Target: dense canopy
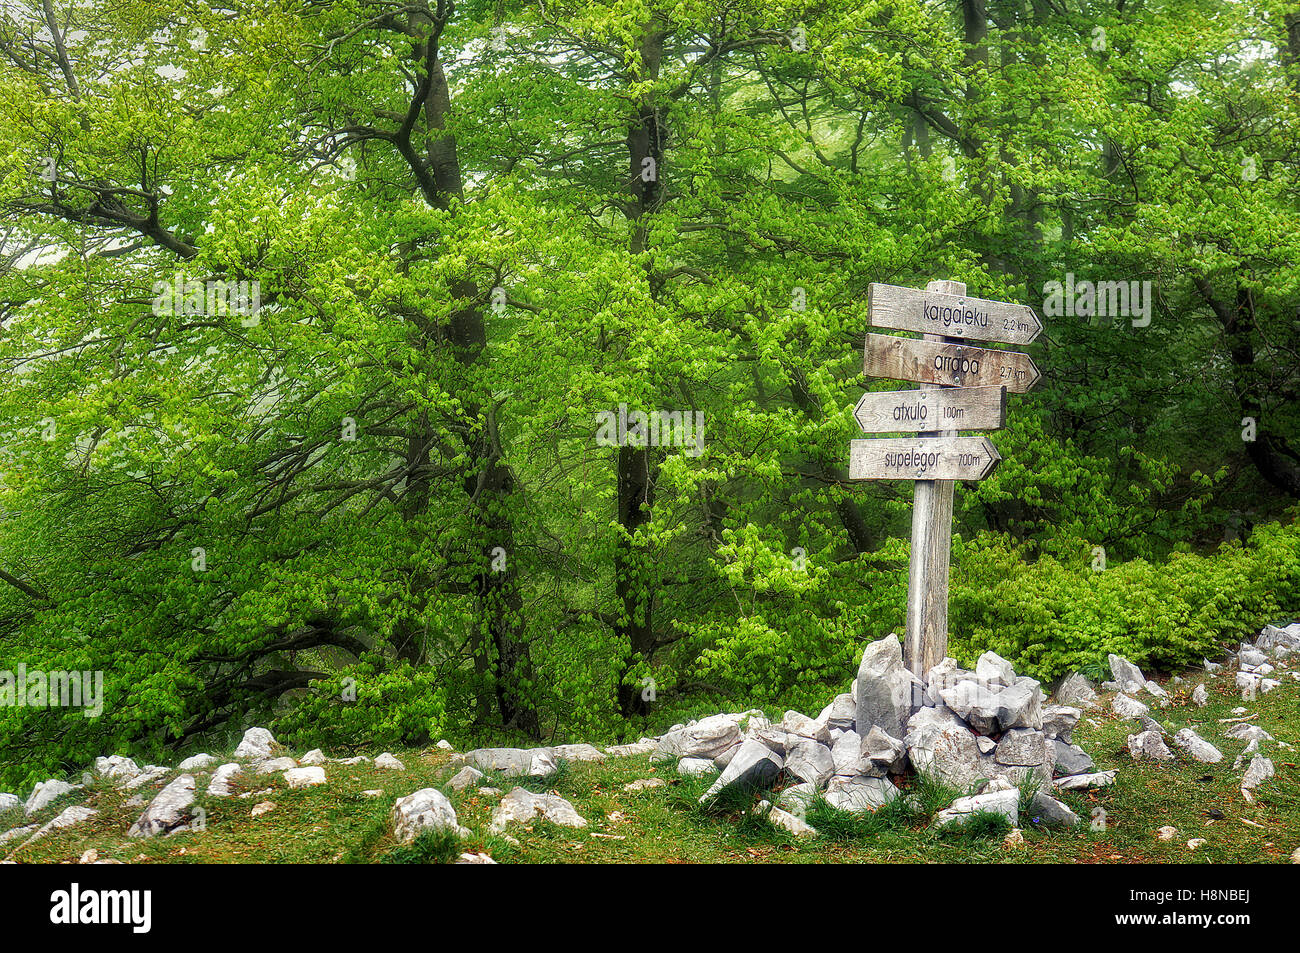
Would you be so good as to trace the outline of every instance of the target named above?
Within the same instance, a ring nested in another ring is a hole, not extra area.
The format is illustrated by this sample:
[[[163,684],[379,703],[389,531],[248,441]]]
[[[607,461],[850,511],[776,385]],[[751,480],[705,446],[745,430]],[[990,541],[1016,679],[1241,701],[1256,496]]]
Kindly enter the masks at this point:
[[[103,712],[0,706],[0,775],[20,784],[102,754],[187,749],[273,715],[277,734],[339,749],[442,737],[590,739],[633,736],[706,705],[808,704],[847,682],[862,645],[902,626],[912,485],[846,479],[853,408],[863,390],[911,386],[862,377],[868,284],[961,280],[971,294],[1032,305],[1046,329],[1028,349],[1044,378],[1031,394],[1012,396],[995,474],[957,489],[950,651],[966,661],[990,647],[1041,678],[1094,667],[1112,650],[1154,669],[1186,662],[1300,604],[1300,4],[1286,0],[856,0],[750,2],[394,0],[41,0],[0,6],[0,671],[103,672]]]

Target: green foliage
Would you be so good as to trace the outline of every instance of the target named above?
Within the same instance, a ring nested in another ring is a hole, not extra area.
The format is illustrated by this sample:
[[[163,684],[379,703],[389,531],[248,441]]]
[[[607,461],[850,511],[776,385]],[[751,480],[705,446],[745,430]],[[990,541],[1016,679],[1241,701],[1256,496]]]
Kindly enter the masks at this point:
[[[1217,654],[1224,646],[1254,635],[1263,625],[1294,613],[1300,602],[1300,522],[1259,527],[1246,544],[1226,543],[1208,556],[1179,552],[1156,564],[1139,558],[1093,570],[1087,550],[1068,564],[1048,555],[1030,564],[1022,559],[1022,550],[1003,537],[985,538],[963,547],[951,593],[950,653],[969,665],[982,651],[991,650],[1014,662],[1018,670],[1049,680],[1072,671],[1095,669],[1112,651],[1154,670],[1174,670]]]
[[[814,710],[847,684],[862,645],[903,627],[911,492],[906,485],[845,481],[870,283],[961,279],[971,293],[1043,307],[1047,280],[1152,281],[1150,324],[1122,315],[1050,314],[1031,352],[1044,383],[1011,401],[998,472],[958,492],[950,628],[961,659],[991,647],[1042,678],[1093,665],[1113,650],[1155,667],[1175,667],[1299,608],[1293,503],[1300,494],[1300,324],[1297,63],[1280,6],[1180,0],[1109,10],[1005,9],[976,37],[948,7],[918,0],[751,3],[572,0],[556,4],[470,2],[394,18],[384,3],[250,1],[237,13],[201,0],[52,4],[64,44],[23,41],[49,31],[44,4],[8,4],[0,65],[0,668],[103,672],[105,711],[0,709],[0,780],[22,786],[114,751],[159,760],[176,748],[225,747],[256,720],[299,747],[419,746],[436,736],[496,743],[637,736],[722,707]],[[177,281],[257,280],[264,304],[256,319],[157,308],[158,287]],[[598,416],[623,409],[699,414],[702,440],[642,448],[598,441]],[[653,190],[629,158],[657,149]],[[441,9],[434,74],[422,48]]]

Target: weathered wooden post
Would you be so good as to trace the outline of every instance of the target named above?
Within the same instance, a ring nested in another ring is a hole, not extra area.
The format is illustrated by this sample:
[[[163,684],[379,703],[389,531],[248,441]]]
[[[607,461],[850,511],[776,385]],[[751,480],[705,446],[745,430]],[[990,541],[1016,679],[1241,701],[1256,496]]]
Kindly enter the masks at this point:
[[[955,480],[919,480],[914,483],[914,495],[904,647],[904,662],[914,674],[921,677],[946,656],[948,636],[947,615],[951,533]],[[946,280],[930,282],[925,290],[961,296],[965,295],[966,287],[964,282]],[[922,437],[956,437],[956,429],[920,432]],[[933,334],[924,334],[923,340],[960,344],[959,339]],[[940,389],[943,385],[922,383],[920,389]]]
[[[964,282],[935,281],[923,291],[879,284],[869,286],[869,308],[871,325],[922,333],[921,340],[868,333],[865,346],[864,371],[867,375],[920,382],[920,391],[865,394],[854,409],[855,418],[865,433],[910,432],[917,437],[853,440],[850,453],[850,479],[913,479],[915,483],[904,652],[907,668],[920,677],[946,656],[948,591],[954,480],[983,480],[1001,458],[986,437],[958,437],[958,430],[999,429],[1005,422],[1006,391],[1025,392],[1039,380],[1039,372],[1027,355],[965,346],[968,339],[1029,343],[1042,331],[1038,317],[1026,306],[966,297]]]

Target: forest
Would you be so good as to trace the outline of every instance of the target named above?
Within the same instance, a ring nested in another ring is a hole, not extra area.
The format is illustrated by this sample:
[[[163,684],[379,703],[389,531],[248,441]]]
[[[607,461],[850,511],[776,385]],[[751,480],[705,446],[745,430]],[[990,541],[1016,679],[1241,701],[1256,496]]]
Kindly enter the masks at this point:
[[[1046,684],[1074,670],[1096,677],[1112,652],[1158,673],[1201,661],[1300,607],[1300,2],[1268,0],[44,0],[0,5],[0,780],[21,786],[113,753],[150,757],[229,743],[256,722],[291,744],[343,751],[430,743],[629,740],[702,713],[767,705],[817,708],[851,679],[864,645],[903,629],[913,484],[848,479],[854,407],[863,393],[901,387],[863,374],[869,285],[963,281],[970,295],[1031,306],[1045,330],[1026,350],[1043,376],[1029,393],[1010,395],[993,474],[956,488],[950,596],[950,654],[966,665],[990,649]],[[95,673],[99,709],[49,706],[57,674]]]

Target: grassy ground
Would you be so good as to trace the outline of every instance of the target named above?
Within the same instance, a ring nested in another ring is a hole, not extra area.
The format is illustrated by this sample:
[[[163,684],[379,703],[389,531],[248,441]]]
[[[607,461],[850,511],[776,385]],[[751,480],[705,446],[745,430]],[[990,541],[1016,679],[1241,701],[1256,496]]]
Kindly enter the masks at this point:
[[[151,839],[128,839],[124,833],[142,809],[124,805],[130,794],[104,781],[61,799],[32,819],[21,820],[16,811],[0,817],[0,829],[50,819],[69,803],[84,803],[100,812],[89,821],[17,849],[18,839],[0,847],[0,855],[22,863],[73,863],[87,850],[128,863],[416,863],[441,861],[463,850],[484,851],[500,863],[860,863],[910,862],[1239,863],[1286,862],[1300,845],[1300,774],[1294,764],[1299,753],[1266,742],[1262,751],[1273,760],[1278,774],[1258,788],[1253,805],[1243,798],[1231,763],[1245,742],[1224,738],[1222,720],[1243,704],[1277,740],[1300,745],[1300,684],[1284,674],[1283,686],[1251,703],[1241,702],[1230,675],[1207,681],[1211,704],[1200,710],[1187,701],[1196,679],[1177,687],[1172,707],[1152,710],[1171,735],[1189,724],[1226,754],[1218,766],[1189,761],[1170,741],[1178,760],[1168,765],[1134,764],[1124,745],[1136,725],[1096,711],[1085,717],[1074,736],[1101,769],[1120,768],[1117,782],[1107,789],[1059,794],[1086,823],[1076,831],[1042,831],[1022,812],[1023,846],[1004,846],[1004,830],[995,824],[978,833],[939,833],[928,820],[953,792],[919,791],[917,810],[898,805],[858,820],[816,805],[807,816],[820,835],[797,839],[773,827],[759,811],[741,810],[711,814],[698,809],[696,801],[709,782],[679,778],[673,764],[651,764],[647,756],[568,765],[548,781],[525,780],[523,787],[562,794],[589,822],[587,829],[575,830],[540,822],[509,827],[509,839],[486,833],[492,809],[499,800],[476,792],[448,793],[471,837],[457,844],[431,836],[401,848],[392,838],[390,814],[394,800],[421,788],[442,786],[451,776],[450,753],[437,750],[395,752],[407,766],[404,772],[328,764],[326,785],[290,791],[280,775],[242,777],[231,788],[250,797],[210,798],[200,793],[197,803],[206,810],[207,830]],[[628,781],[661,776],[668,785],[638,793],[623,790]],[[1171,842],[1157,840],[1155,831],[1168,824],[1179,831]],[[1097,807],[1105,811],[1105,830],[1091,828]],[[267,800],[276,806],[255,818],[252,807]],[[517,781],[484,780],[507,792]],[[1195,851],[1186,846],[1191,837],[1207,841]],[[206,789],[206,772],[196,785]]]

